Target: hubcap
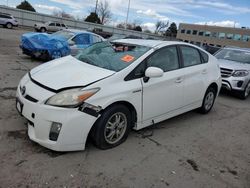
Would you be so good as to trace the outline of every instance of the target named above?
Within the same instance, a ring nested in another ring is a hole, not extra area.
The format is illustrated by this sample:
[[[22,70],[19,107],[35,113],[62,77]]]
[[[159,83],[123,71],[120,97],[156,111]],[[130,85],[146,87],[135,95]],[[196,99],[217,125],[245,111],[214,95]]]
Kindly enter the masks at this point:
[[[7,28],[11,28],[11,24],[9,22],[7,25]]]
[[[249,95],[250,91],[250,82],[249,82],[246,88],[245,93],[245,97],[247,97]]]
[[[124,135],[126,131],[127,127],[127,119],[125,114],[120,112],[117,112],[110,117],[105,126],[104,135],[106,142],[110,144],[114,144],[120,141],[121,139]]]
[[[213,92],[209,92],[206,96],[204,104],[206,110],[210,110],[211,106],[212,107],[214,100],[214,93]]]

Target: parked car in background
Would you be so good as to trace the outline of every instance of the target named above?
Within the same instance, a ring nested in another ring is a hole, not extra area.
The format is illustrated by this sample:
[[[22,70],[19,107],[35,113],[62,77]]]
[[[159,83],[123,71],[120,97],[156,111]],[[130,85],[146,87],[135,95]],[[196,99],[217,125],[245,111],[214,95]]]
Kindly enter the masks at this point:
[[[226,47],[216,52],[215,56],[219,61],[220,66],[221,70],[222,80],[222,87],[237,94],[241,99],[245,99],[249,96],[250,92],[250,49],[233,47]]]
[[[56,59],[70,54],[75,55],[77,54],[79,50],[83,49],[94,43],[103,41],[104,39],[100,36],[96,35],[96,34],[84,31],[77,30],[65,29],[52,34],[42,33],[27,33],[22,35],[20,48],[21,48],[24,54],[31,56],[35,58],[39,58],[45,60]]]
[[[216,58],[198,47],[181,42],[132,39],[121,39],[111,43],[107,41],[97,43],[80,52],[76,57],[68,56],[41,65],[33,69],[22,78],[17,88],[17,100],[16,105],[18,112],[28,119],[28,132],[29,138],[43,146],[53,150],[62,151],[84,150],[86,141],[88,136],[92,137],[96,146],[102,149],[106,149],[114,147],[125,141],[131,128],[138,130],[194,109],[198,108],[203,113],[208,113],[212,108],[221,86],[221,78],[219,66]]]
[[[0,25],[1,25],[9,29],[11,29],[13,27],[18,27],[18,21],[10,14],[4,13],[0,13]]]
[[[67,27],[64,23],[56,22],[48,21],[50,22],[42,23],[38,23],[34,24],[34,27],[36,31],[45,32],[55,32],[60,30],[67,29]]]

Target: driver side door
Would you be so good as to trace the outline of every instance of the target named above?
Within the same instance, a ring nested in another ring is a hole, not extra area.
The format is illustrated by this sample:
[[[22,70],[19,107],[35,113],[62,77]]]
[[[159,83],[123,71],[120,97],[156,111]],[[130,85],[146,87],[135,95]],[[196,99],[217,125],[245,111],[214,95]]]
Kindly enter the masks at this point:
[[[183,103],[183,89],[184,87],[183,82],[183,78],[182,69],[180,69],[180,61],[177,48],[174,44],[173,46],[168,46],[160,49],[153,53],[146,61],[146,67],[156,67],[161,68],[164,72],[162,77],[156,78],[150,78],[147,82],[143,77],[141,80],[143,87],[143,115],[142,115],[145,126],[164,120],[168,114],[170,114],[177,110],[181,108]]]

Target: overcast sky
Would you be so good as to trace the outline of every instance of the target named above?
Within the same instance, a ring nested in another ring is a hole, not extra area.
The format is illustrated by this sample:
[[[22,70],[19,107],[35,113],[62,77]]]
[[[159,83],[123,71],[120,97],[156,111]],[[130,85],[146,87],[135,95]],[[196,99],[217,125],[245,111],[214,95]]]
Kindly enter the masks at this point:
[[[179,0],[131,0],[129,19],[129,23],[135,20],[142,25],[146,26],[153,31],[155,23],[159,20],[180,23],[193,23],[215,25],[233,27],[250,27],[250,0]],[[58,11],[63,10],[68,13],[81,18],[86,17],[89,13],[89,11],[95,7],[95,0],[28,0],[38,12],[50,14],[54,11]],[[113,15],[112,20],[109,24],[114,25],[121,22],[125,22],[128,4],[128,0],[108,0]],[[1,0],[1,4],[8,4],[10,6],[15,6],[21,2],[21,0]]]

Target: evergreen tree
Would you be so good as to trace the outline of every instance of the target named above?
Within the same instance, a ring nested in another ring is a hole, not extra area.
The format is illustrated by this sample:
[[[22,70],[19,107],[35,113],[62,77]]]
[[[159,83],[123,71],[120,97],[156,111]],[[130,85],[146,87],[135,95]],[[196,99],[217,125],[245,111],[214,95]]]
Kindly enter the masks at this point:
[[[23,1],[18,5],[15,7],[18,9],[26,10],[29,11],[36,12],[36,11],[33,7],[28,1],[25,0]]]

